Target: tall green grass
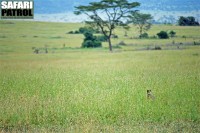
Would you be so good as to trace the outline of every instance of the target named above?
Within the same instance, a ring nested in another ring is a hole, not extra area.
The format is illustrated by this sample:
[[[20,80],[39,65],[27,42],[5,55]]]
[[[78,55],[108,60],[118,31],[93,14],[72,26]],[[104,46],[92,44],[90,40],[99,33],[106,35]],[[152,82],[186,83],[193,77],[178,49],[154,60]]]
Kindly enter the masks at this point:
[[[73,47],[77,47],[82,40],[80,35],[75,35],[79,39],[67,40],[64,36],[68,37],[73,36],[65,34],[63,27],[71,28],[67,30],[73,30],[82,24],[63,24],[51,23],[29,22],[13,22],[16,24],[1,24],[2,28],[1,34],[5,35],[8,38],[0,38],[1,42],[0,67],[0,131],[5,132],[200,132],[199,122],[200,118],[200,92],[199,88],[200,84],[200,57],[199,46],[188,47],[187,49],[175,50],[147,51],[121,51],[110,53],[103,49],[88,50],[84,49],[62,49],[58,50],[54,53],[42,54],[33,54],[31,49],[33,46],[42,47],[48,42],[54,42],[48,46],[58,48],[62,47],[63,40],[72,41]],[[145,46],[153,42],[150,38],[145,40],[121,38],[125,41],[134,41]],[[147,100],[146,89],[151,89],[155,97],[155,100]],[[169,29],[173,28],[185,31],[188,27],[177,27],[159,26],[162,28]],[[20,38],[19,34],[15,30],[23,26],[28,28],[22,28],[20,34],[26,34],[27,38]],[[132,45],[122,47],[128,50],[133,49],[138,46]],[[191,32],[195,32],[198,28],[191,27]],[[48,38],[50,37],[61,36],[61,38],[57,39]],[[171,40],[164,40],[163,44],[171,42]],[[159,25],[151,32],[157,32]],[[122,29],[118,29],[119,35],[123,33]],[[188,36],[193,33],[189,33],[185,36]],[[39,37],[34,38],[35,34]],[[14,37],[12,40],[9,36]],[[160,42],[163,40],[155,40]],[[34,28],[37,24],[39,26]]]
[[[192,130],[199,131],[199,127],[193,128],[189,126],[199,124],[200,114],[199,110],[200,100],[200,90],[198,89],[200,85],[200,72],[198,68],[200,60],[199,56],[194,56],[193,53],[197,53],[199,50],[187,50],[183,51],[127,52],[109,54],[111,53],[100,53],[92,52],[76,53],[60,54],[55,58],[50,55],[45,55],[46,61],[39,55],[29,55],[30,61],[25,58],[18,61],[14,59],[10,59],[5,61],[1,61],[0,72],[1,72],[0,81],[1,94],[0,101],[0,124],[2,129],[26,127],[32,129],[31,127],[37,127],[37,129],[41,127],[51,128],[55,126],[62,127],[61,130],[85,130],[89,129],[99,131],[107,126],[110,128],[105,131],[110,131],[114,130],[130,128],[132,131],[132,126],[139,123],[148,125],[154,123],[159,125],[168,124],[175,122],[186,124],[179,130],[187,131]],[[151,88],[155,96],[155,100],[148,100],[146,97],[146,90]],[[174,130],[176,125],[169,125]]]

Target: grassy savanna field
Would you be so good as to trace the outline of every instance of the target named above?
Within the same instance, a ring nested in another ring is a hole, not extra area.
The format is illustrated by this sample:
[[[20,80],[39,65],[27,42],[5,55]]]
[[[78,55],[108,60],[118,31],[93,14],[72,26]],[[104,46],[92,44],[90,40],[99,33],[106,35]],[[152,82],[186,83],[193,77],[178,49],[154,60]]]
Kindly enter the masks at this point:
[[[112,40],[114,45],[124,40],[127,45],[120,48],[115,48],[113,53],[108,52],[107,44],[105,42],[103,48],[93,49],[84,49],[80,48],[84,36],[80,34],[65,34],[72,30],[76,30],[85,24],[32,22],[20,21],[0,21],[0,131],[3,132],[200,132],[200,45],[194,45],[194,41],[200,44],[200,27],[185,27],[165,25],[153,25],[152,29],[148,32],[151,37],[162,30],[167,31],[173,30],[178,34],[175,38],[163,40],[155,38],[151,39],[137,39],[138,32],[133,27],[128,33],[129,37],[124,37],[124,30],[119,28],[114,31],[120,38]],[[146,98],[146,89],[151,89],[155,97],[154,101]],[[155,46],[161,46],[163,50],[146,50],[147,47],[153,47]],[[33,54],[33,47],[41,48],[41,53],[37,54]],[[48,47],[48,54],[44,54],[42,48]],[[174,40],[175,44],[171,45]],[[186,39],[182,37],[186,35]]]

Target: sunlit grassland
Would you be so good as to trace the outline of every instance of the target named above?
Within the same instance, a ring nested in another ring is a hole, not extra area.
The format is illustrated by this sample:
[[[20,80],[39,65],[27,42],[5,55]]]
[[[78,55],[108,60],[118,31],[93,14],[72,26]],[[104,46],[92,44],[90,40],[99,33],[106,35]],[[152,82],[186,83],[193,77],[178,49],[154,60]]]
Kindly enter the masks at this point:
[[[59,48],[63,47],[63,44],[66,44],[67,47],[71,47],[71,46],[75,47],[79,47],[82,42],[83,35],[73,35],[65,34],[68,32],[72,30],[77,30],[77,28],[83,26],[83,24],[69,24],[59,23],[55,24],[39,22],[33,23],[35,22],[14,22],[14,24],[6,24],[7,21],[1,21],[0,23],[1,29],[0,34],[1,48],[1,52],[7,52],[28,53],[32,51],[31,47],[42,47],[47,46],[53,48]]]
[[[106,49],[71,49],[55,50],[55,53],[41,54],[33,54],[32,47],[43,47],[48,44],[50,48],[62,48],[63,43],[66,43],[66,47],[80,47],[83,36],[65,34],[71,30],[75,30],[84,24],[45,23],[37,22],[13,22],[16,24],[4,24],[0,23],[0,91],[0,129],[3,132],[9,131],[32,132],[200,132],[200,73],[200,50],[199,46],[189,46],[185,49],[153,51],[155,50],[131,51],[122,51],[125,49],[134,49],[135,45],[123,46],[121,51],[111,53]],[[151,36],[161,30],[173,30],[177,32],[177,41],[179,38],[181,43],[197,40],[199,27],[184,27],[156,25],[148,32]],[[150,44],[157,45],[171,43],[172,39],[163,40],[155,39],[131,39],[123,37],[123,29],[119,29],[115,31],[121,38],[112,40],[115,42],[122,40],[129,44],[141,44],[142,47]],[[155,97],[155,100],[147,100],[146,93],[146,89],[151,89]],[[182,36],[189,36],[186,41]],[[62,38],[50,38],[59,36]],[[129,36],[133,33],[128,31]],[[20,37],[25,34],[27,37]]]
[[[29,53],[33,51],[32,48],[33,47],[41,48],[46,47],[55,51],[55,49],[59,49],[63,48],[64,43],[66,48],[75,48],[80,47],[83,40],[83,34],[66,34],[70,31],[74,31],[77,30],[85,24],[71,23],[56,23],[34,22],[30,22],[24,21],[26,22],[16,21],[12,22],[6,21],[0,21],[0,43],[1,41],[0,49],[0,53]],[[137,39],[138,35],[138,29],[133,26],[128,32],[127,30],[128,37],[124,37],[125,30],[122,28],[117,28],[114,32],[114,34],[118,35],[119,39],[112,39],[113,45],[117,45],[119,42],[123,41],[127,44],[135,45],[139,45],[141,48],[145,45],[154,45],[152,46],[159,45],[168,44],[173,42],[177,43],[192,42],[197,41],[195,42],[200,42],[200,37],[199,30],[200,32],[200,27],[185,27],[165,25],[153,25],[151,30],[147,31],[150,37],[154,36],[162,30],[170,32],[168,31],[174,30],[176,33],[176,37],[164,40],[155,38],[151,39]],[[108,47],[108,43],[103,43],[103,47]],[[125,48],[136,49],[133,47],[127,47]],[[187,38],[183,38],[184,35]]]

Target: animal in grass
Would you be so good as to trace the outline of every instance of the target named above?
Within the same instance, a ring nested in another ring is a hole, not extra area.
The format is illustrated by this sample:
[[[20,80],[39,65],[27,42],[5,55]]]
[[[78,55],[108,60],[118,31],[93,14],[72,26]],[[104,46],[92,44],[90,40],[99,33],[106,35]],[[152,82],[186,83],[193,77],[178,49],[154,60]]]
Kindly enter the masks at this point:
[[[147,98],[150,99],[154,100],[155,98],[155,96],[153,95],[151,90],[147,90]]]

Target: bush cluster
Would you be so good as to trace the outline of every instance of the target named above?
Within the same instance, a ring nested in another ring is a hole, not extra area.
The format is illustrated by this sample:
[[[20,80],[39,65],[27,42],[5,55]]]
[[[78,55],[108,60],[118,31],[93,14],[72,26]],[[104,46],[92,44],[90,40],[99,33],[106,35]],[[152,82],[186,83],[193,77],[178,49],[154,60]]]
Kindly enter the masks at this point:
[[[85,48],[91,48],[102,47],[102,45],[101,41],[98,40],[96,36],[92,36],[94,35],[90,32],[85,32],[84,34],[85,38],[82,44],[82,47]]]
[[[118,45],[124,46],[128,45],[123,41],[121,41],[121,43],[120,41]]]
[[[153,49],[157,50],[161,50],[163,49],[159,46],[155,46],[155,48]]]
[[[107,41],[107,37],[103,35],[99,36],[96,36],[96,40],[102,42],[106,42]]]
[[[159,31],[161,32],[157,33],[157,36],[161,39],[168,39],[169,37],[167,33],[168,32],[163,31]]]
[[[149,38],[148,33],[144,33],[140,35],[139,38]]]
[[[175,37],[176,33],[175,31],[171,30],[169,33],[169,34],[171,38],[174,37]]]
[[[98,30],[96,30],[91,27],[81,27],[77,30],[73,31],[69,31],[68,34],[84,34],[86,32],[96,33],[100,33],[100,31]]]
[[[176,32],[172,30],[168,33],[165,31],[159,31],[161,32],[157,33],[157,36],[161,39],[168,39],[170,36],[171,38],[175,37],[176,33]]]

